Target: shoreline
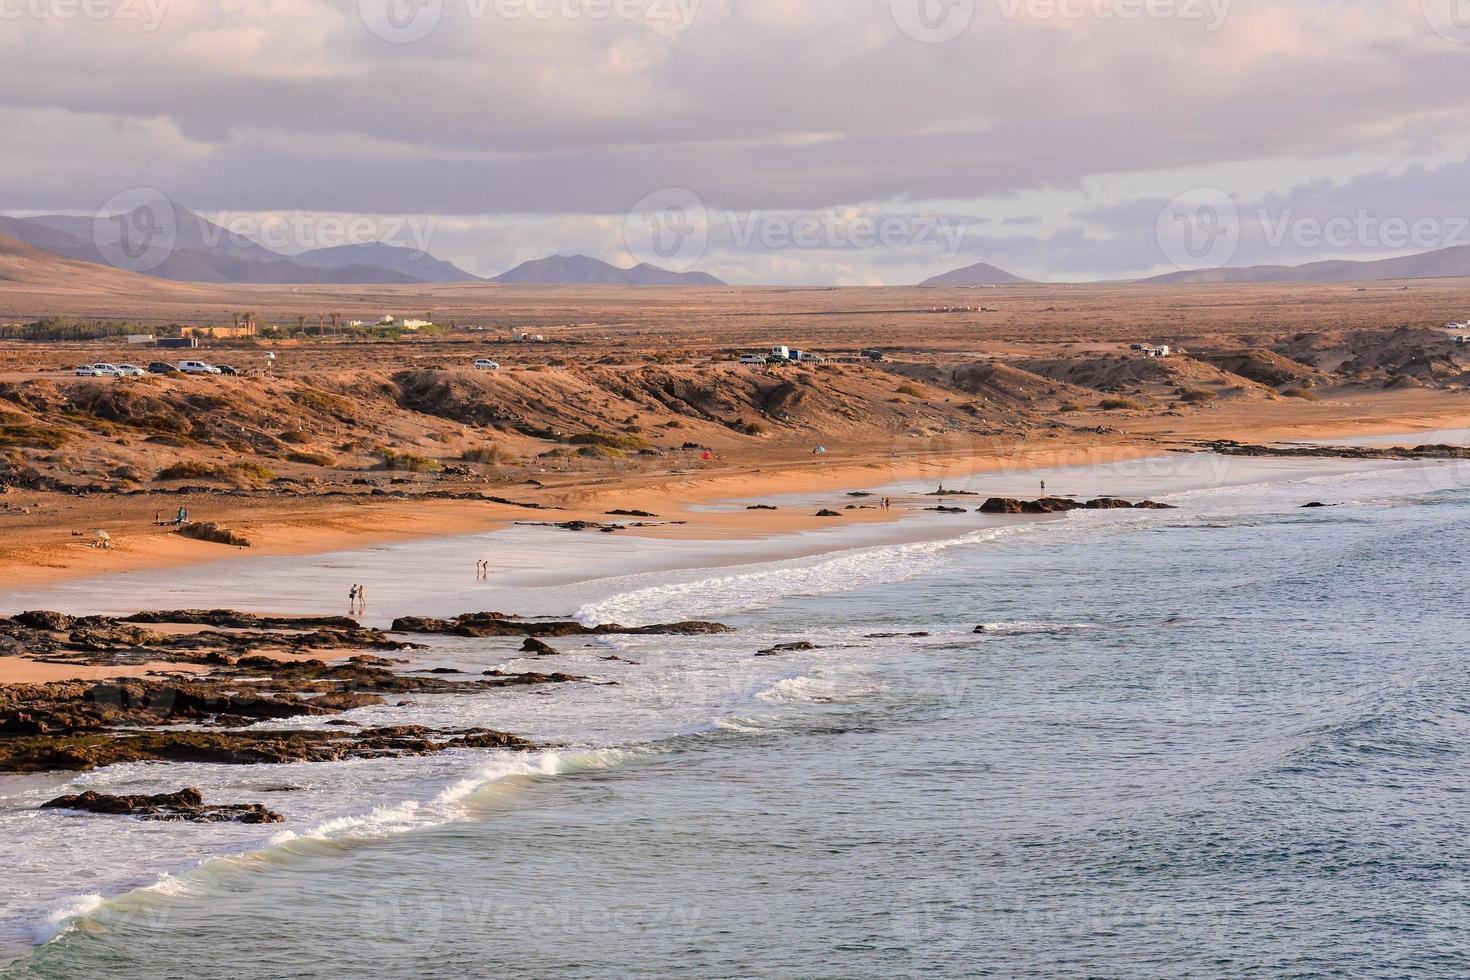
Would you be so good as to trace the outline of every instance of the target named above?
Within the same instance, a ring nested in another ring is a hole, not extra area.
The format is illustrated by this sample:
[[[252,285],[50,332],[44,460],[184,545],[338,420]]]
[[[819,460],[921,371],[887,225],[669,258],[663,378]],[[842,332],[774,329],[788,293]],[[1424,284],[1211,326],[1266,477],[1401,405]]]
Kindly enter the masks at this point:
[[[1416,432],[1430,433],[1470,426],[1470,416],[1434,414],[1410,418],[1211,426],[1189,432],[1147,433],[1125,442],[1085,442],[1064,446],[1014,444],[956,453],[866,454],[820,459],[777,459],[760,466],[724,466],[705,470],[639,474],[611,479],[584,477],[538,487],[540,509],[464,500],[348,498],[304,494],[287,498],[209,496],[190,503],[196,514],[227,525],[252,539],[248,550],[193,540],[153,527],[148,512],[171,509],[180,499],[173,494],[71,498],[43,494],[37,507],[50,519],[0,549],[0,595],[125,573],[165,571],[251,557],[316,556],[345,550],[483,533],[529,522],[581,521],[625,524],[624,535],[703,541],[782,536],[831,526],[811,513],[736,511],[719,505],[790,495],[865,491],[913,480],[936,486],[999,472],[1025,473],[1109,464],[1190,451],[1197,441],[1217,438],[1269,444],[1396,436],[1413,445]],[[110,551],[92,549],[82,528],[117,524],[148,529],[115,533]],[[861,510],[845,512],[846,523],[892,523],[900,515]],[[626,526],[631,519],[608,514],[623,508],[657,513],[645,527]],[[517,487],[485,486],[483,492],[529,497]],[[50,514],[51,505],[80,503],[75,513]]]
[[[371,611],[354,616],[363,627],[387,630],[397,617],[451,617],[481,609],[510,609],[533,618],[587,618],[584,623],[640,623],[599,604],[599,591],[611,585],[646,595],[650,579],[662,581],[683,607],[658,621],[703,618],[704,610],[687,604],[690,582],[756,579],[783,565],[849,561],[893,549],[943,547],[977,533],[1000,532],[1064,517],[1058,513],[992,514],[974,522],[979,504],[993,496],[1033,501],[1037,474],[1045,476],[1053,495],[1084,501],[1106,496],[1140,502],[1203,490],[1299,481],[1396,467],[1393,460],[1229,456],[1206,452],[1159,453],[1146,446],[1123,452],[1046,454],[1012,469],[996,458],[972,466],[959,479],[952,458],[914,461],[903,470],[927,486],[940,475],[955,493],[943,498],[915,488],[877,484],[896,501],[893,512],[844,510],[845,520],[816,519],[805,506],[793,506],[784,495],[831,495],[851,486],[855,471],[871,480],[893,480],[895,471],[884,467],[842,465],[814,473],[803,469],[762,485],[766,501],[781,502],[782,512],[747,511],[744,498],[723,510],[696,512],[696,497],[730,502],[730,474],[658,489],[679,501],[698,522],[689,526],[627,530],[621,544],[596,533],[516,527],[502,519],[448,533],[346,542],[347,547],[295,554],[237,550],[208,563],[159,564],[122,573],[57,581],[0,592],[0,609],[6,616],[37,608],[73,616],[123,616],[162,609],[235,609],[266,616],[320,617],[337,611],[335,586],[363,581],[373,599]],[[147,677],[155,665],[77,670],[15,657],[0,660],[0,690],[9,684]],[[480,554],[496,555],[494,577],[469,584],[469,561]],[[497,536],[477,544],[476,537],[496,528]],[[169,574],[182,568],[193,571],[187,578]],[[845,506],[873,506],[867,497]]]

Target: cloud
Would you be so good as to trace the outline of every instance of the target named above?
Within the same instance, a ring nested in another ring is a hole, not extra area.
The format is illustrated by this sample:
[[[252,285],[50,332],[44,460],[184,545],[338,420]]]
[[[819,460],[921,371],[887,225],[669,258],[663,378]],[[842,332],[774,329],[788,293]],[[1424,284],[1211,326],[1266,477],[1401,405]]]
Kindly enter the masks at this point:
[[[1307,162],[1358,154],[1413,161],[1467,151],[1464,48],[1430,30],[1418,0],[1348,0],[1332,4],[1276,0],[1176,0],[1169,16],[1125,19],[1103,0],[978,0],[975,21],[948,43],[926,43],[904,33],[886,0],[435,0],[433,29],[418,41],[396,43],[361,17],[359,0],[112,0],[114,17],[60,19],[61,0],[0,0],[0,126],[9,138],[0,170],[6,208],[86,209],[133,185],[159,186],[190,207],[412,214],[539,223],[549,239],[575,216],[617,217],[652,190],[689,187],[716,210],[811,211],[894,202],[962,201],[977,216],[1010,197],[1084,196],[1096,178],[1147,172],[1180,174],[1280,160]],[[1083,269],[1087,248],[1053,215],[1026,226],[1016,213],[1004,223],[1029,235],[988,244],[1036,242],[1035,268]],[[1137,201],[1101,199],[1076,220],[1098,243],[1141,233],[1111,229]],[[1374,206],[1390,210],[1407,184],[1384,173],[1368,173],[1343,192],[1383,196]],[[1448,180],[1421,170],[1423,192],[1451,193]],[[1091,272],[1105,275],[1125,259],[1098,251]],[[849,273],[865,281],[878,265],[869,257]]]

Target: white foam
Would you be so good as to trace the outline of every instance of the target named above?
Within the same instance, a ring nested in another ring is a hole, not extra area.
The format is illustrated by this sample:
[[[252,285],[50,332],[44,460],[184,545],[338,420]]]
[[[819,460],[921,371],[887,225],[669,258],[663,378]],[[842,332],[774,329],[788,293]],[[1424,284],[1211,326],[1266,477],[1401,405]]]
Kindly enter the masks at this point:
[[[1042,634],[1100,629],[1101,625],[1089,623],[1063,623],[1039,621],[1018,621],[984,623],[978,632],[986,634],[1011,635]]]
[[[797,561],[738,566],[722,575],[666,582],[619,593],[581,607],[575,617],[585,625],[645,623],[679,620],[733,611],[761,608],[790,595],[819,595],[846,592],[877,584],[905,580],[927,572],[950,548],[986,542],[1036,526],[1030,524],[974,531],[955,538],[848,550]]]
[[[99,893],[70,897],[65,903],[48,913],[44,921],[33,929],[33,938],[36,945],[44,945],[51,942],[72,930],[79,921],[90,915],[104,904],[105,900]]]

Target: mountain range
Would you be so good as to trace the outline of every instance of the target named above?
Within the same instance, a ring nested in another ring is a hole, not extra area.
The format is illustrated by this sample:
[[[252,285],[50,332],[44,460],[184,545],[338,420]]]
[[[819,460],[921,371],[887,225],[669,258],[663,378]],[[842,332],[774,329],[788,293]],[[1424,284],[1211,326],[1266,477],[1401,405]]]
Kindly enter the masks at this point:
[[[1137,280],[1141,283],[1163,284],[1294,283],[1339,283],[1396,280],[1470,277],[1470,245],[1460,245],[1416,254],[1377,260],[1328,260],[1295,265],[1264,265],[1179,271]],[[1032,283],[995,266],[983,262],[928,279],[919,285],[927,287],[976,287]]]
[[[1271,265],[1175,272],[1151,278],[1144,282],[1169,284],[1192,283],[1332,283],[1433,278],[1470,277],[1470,245],[1461,245],[1410,255],[1378,260],[1333,260],[1313,262],[1295,266]]]
[[[180,282],[228,284],[362,284],[465,283],[486,281],[450,263],[415,249],[378,242],[315,249],[289,256],[273,251],[246,236],[234,233],[186,209],[171,205],[172,247],[155,267],[144,270],[150,276]],[[17,218],[0,215],[0,236],[80,262],[112,266],[109,256],[121,242],[123,221],[114,229],[110,223],[83,216],[51,215]],[[626,270],[587,256],[554,256],[526,263],[489,282],[512,284],[613,284],[663,286],[724,284],[705,273],[675,273],[645,263]]]
[[[616,285],[653,287],[726,285],[720,280],[704,272],[675,272],[645,263],[626,269],[586,255],[555,255],[527,262],[487,281],[451,263],[416,249],[378,242],[315,249],[288,256],[272,250],[248,237],[230,231],[189,210],[171,204],[174,238],[171,250],[146,275],[183,283],[244,284],[434,284],[488,282],[509,285]],[[1158,284],[1317,283],[1470,277],[1470,244],[1381,260],[1329,260],[1296,265],[1263,265],[1173,272],[1137,281]],[[86,216],[42,215],[22,219],[0,215],[0,236],[77,262],[108,266],[121,239],[121,227]],[[982,262],[929,278],[920,286],[959,288],[1034,284],[994,265]]]

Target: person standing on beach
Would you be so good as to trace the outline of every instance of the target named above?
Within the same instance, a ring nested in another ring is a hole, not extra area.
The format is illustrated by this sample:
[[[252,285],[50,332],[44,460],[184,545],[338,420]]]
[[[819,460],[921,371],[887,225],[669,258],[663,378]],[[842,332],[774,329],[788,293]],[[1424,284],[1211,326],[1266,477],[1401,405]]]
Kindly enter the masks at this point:
[[[1044,498],[1046,496],[1047,490],[1046,482],[1043,478],[1040,483],[1041,493]]]
[[[355,615],[357,606],[357,602],[360,586],[355,584],[351,586],[349,593],[349,615]]]
[[[365,588],[361,585],[357,585],[358,601],[358,615],[365,615],[366,609]]]

